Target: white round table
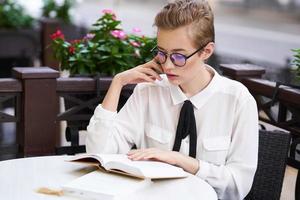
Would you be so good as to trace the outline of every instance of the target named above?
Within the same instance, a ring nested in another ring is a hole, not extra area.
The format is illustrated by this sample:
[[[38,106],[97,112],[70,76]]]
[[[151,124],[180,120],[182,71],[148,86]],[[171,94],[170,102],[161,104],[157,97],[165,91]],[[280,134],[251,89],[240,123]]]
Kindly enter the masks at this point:
[[[75,199],[74,197],[64,196],[54,196],[37,193],[36,190],[41,187],[47,187],[53,189],[60,189],[61,186],[71,181],[96,169],[95,167],[90,167],[85,164],[77,163],[65,162],[68,158],[68,156],[49,156],[45,157],[36,157],[26,158],[4,161],[0,161],[0,199],[15,200],[27,200],[54,199],[58,200]],[[163,200],[167,199],[178,200],[186,199],[191,200],[195,199],[200,200],[217,200],[217,196],[214,190],[209,184],[197,177],[190,175],[188,178],[179,179],[157,180],[150,186],[137,191],[130,196],[130,200],[137,199],[150,200]]]

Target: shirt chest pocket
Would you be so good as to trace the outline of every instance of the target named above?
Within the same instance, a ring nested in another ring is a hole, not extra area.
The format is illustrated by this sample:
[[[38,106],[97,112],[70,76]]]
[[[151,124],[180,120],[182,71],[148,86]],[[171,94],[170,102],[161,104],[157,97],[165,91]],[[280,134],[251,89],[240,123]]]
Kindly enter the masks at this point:
[[[146,124],[145,137],[146,135],[145,140],[147,148],[152,148],[152,147],[166,150],[170,150],[171,146],[172,134],[172,132],[168,130],[152,124]]]
[[[207,161],[207,162],[219,165],[223,165],[226,163],[226,159],[230,145],[230,136],[219,136],[221,137],[204,138],[203,141],[203,160]]]

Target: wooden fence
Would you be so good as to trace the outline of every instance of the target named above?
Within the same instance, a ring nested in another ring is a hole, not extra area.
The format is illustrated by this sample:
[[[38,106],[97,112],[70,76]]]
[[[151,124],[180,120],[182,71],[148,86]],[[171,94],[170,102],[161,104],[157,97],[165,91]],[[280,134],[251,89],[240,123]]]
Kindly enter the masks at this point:
[[[78,130],[85,129],[96,105],[101,102],[111,82],[111,78],[100,77],[90,78],[63,78],[59,77],[59,72],[47,67],[13,68],[13,78],[5,79],[0,79],[0,104],[4,105],[6,101],[11,100],[11,105],[15,111],[14,116],[0,111],[0,122],[15,122],[17,125],[17,139],[15,144],[9,146],[5,145],[0,146],[0,154],[4,154],[10,152],[18,152],[19,157],[28,156],[47,155],[68,153],[70,154],[84,151],[84,146],[79,146]],[[296,147],[300,142],[300,89],[293,88],[269,81],[261,79],[264,72],[263,68],[251,65],[222,65],[221,69],[224,75],[241,82],[245,85],[256,99],[258,106],[261,120],[292,132],[293,138],[291,154],[293,158],[297,152]],[[61,121],[67,121],[66,139],[71,142],[71,147],[63,147],[59,146],[59,126]],[[123,106],[127,99],[133,91],[134,86],[130,85],[125,87],[122,92],[119,108]],[[66,111],[60,112],[59,101],[59,97],[63,98],[66,106]],[[290,164],[299,166],[298,162],[292,162],[293,159],[289,159]]]

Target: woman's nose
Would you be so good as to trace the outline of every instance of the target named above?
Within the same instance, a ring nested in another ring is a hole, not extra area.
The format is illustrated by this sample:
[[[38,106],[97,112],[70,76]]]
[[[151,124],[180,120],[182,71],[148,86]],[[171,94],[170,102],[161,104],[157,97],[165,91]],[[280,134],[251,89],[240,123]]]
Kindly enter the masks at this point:
[[[164,68],[164,71],[167,71],[174,68],[175,67],[170,58],[169,56],[166,60],[167,61],[163,64],[162,65],[163,70]]]

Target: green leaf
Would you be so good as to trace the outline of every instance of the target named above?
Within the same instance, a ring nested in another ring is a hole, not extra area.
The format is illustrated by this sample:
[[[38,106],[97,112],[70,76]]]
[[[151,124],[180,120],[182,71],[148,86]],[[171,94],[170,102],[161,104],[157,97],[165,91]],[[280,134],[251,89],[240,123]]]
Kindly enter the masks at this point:
[[[84,49],[79,52],[82,54],[86,54],[90,52],[86,49]]]
[[[72,57],[69,58],[70,63],[71,62],[75,62],[76,60],[76,58],[72,56]]]

